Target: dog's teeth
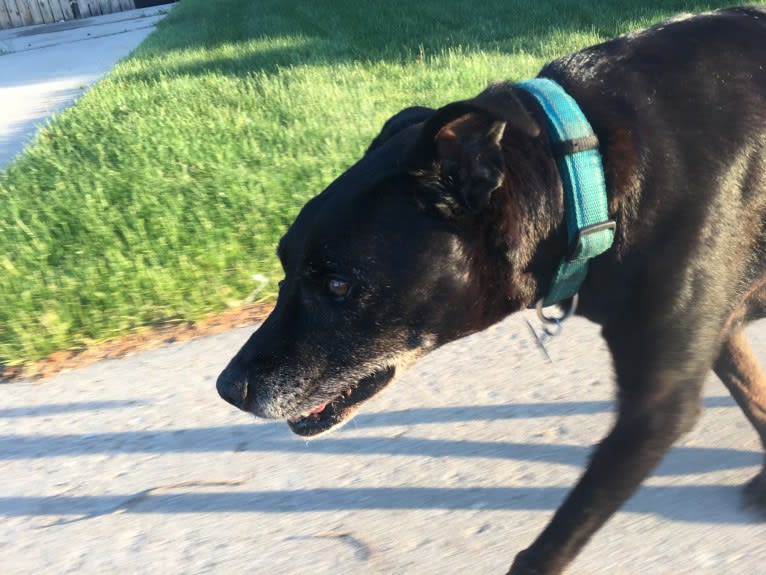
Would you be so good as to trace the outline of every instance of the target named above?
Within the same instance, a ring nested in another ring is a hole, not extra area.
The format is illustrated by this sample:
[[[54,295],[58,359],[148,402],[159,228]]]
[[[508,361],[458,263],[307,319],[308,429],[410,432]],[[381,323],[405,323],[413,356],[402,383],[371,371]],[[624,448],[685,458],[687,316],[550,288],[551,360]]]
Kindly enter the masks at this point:
[[[324,410],[328,403],[324,403],[309,411],[305,411],[296,416],[287,419],[292,423],[298,423],[302,419],[310,418],[317,419],[320,413]]]
[[[304,412],[300,414],[295,416],[293,416],[288,418],[288,421],[292,423],[296,423],[300,421],[302,419],[304,419],[310,416],[312,412]]]

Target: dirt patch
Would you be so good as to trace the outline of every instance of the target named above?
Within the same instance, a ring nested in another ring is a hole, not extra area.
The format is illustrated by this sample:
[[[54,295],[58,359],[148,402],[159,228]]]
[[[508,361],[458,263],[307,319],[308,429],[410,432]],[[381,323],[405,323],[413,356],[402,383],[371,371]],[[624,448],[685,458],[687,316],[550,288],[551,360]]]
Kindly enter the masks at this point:
[[[161,347],[168,344],[220,333],[232,328],[248,326],[261,322],[268,316],[273,306],[260,304],[245,307],[210,316],[200,321],[171,323],[149,328],[141,328],[126,336],[82,349],[57,352],[42,360],[18,366],[0,368],[0,382],[7,383],[20,379],[43,379],[64,371],[86,366],[102,359],[113,359]]]

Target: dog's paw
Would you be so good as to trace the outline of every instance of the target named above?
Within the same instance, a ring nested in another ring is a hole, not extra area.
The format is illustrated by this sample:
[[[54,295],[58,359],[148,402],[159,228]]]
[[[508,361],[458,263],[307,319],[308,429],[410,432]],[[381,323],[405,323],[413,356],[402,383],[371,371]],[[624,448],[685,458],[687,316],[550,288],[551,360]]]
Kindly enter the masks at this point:
[[[747,483],[744,489],[744,498],[746,506],[751,509],[760,514],[763,520],[766,521],[766,466],[760,473]]]
[[[531,557],[528,551],[522,551],[516,556],[512,565],[507,575],[554,575],[560,571],[550,571],[538,568],[532,565]]]

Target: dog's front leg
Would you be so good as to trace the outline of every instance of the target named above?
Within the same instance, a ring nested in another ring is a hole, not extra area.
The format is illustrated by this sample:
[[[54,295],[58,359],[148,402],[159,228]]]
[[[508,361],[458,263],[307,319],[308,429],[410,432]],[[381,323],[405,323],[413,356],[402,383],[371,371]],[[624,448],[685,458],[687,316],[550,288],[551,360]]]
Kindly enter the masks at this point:
[[[508,575],[552,575],[561,573],[592,536],[635,491],[678,437],[693,427],[699,415],[699,395],[708,365],[700,360],[686,363],[699,365],[679,370],[679,364],[647,357],[633,349],[629,351],[616,349],[621,347],[618,341],[612,348],[620,390],[618,419],[612,431],[598,446],[582,478],[557,511],[547,527],[531,546],[517,556]]]

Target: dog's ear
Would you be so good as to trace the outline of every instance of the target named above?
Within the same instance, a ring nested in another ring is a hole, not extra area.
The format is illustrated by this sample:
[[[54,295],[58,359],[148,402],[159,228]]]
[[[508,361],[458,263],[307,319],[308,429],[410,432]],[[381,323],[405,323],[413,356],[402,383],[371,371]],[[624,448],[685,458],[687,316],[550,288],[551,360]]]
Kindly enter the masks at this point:
[[[433,115],[434,109],[425,107],[415,106],[403,110],[387,120],[378,136],[372,142],[364,154],[366,155],[383,145],[387,141],[392,137],[406,128],[415,124],[420,123],[425,121]]]
[[[504,184],[505,166],[502,148],[502,140],[508,130],[530,137],[538,137],[541,128],[515,95],[509,85],[494,86],[473,99],[452,103],[436,111],[424,125],[414,152],[415,171],[424,171],[438,178],[440,188],[452,195],[464,208],[477,214],[486,206],[492,193]]]
[[[492,193],[504,183],[504,160],[502,154],[501,143],[506,127],[506,122],[492,119],[481,113],[467,113],[443,125],[434,138],[434,151],[438,175],[445,190],[456,196],[459,202],[470,211],[478,213],[485,207]]]

